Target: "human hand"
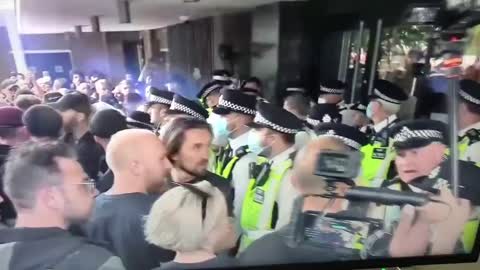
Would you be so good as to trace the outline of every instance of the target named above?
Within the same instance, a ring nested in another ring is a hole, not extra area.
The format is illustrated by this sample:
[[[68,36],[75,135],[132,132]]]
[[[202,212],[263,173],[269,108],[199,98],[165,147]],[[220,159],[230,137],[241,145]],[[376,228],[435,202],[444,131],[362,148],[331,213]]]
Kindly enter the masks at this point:
[[[407,205],[402,209],[402,213],[399,224],[393,235],[392,241],[389,246],[389,252],[392,257],[412,257],[425,255],[430,242],[431,232],[430,227],[430,223],[423,219],[418,219],[414,223],[415,209],[412,205]]]

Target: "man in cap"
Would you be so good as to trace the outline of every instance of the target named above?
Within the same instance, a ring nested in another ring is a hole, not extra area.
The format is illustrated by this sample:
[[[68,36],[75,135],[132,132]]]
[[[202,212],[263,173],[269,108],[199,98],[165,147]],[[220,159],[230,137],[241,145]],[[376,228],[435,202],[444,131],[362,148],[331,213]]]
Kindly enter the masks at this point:
[[[166,90],[162,90],[152,87],[150,89],[150,96],[149,94],[146,107],[147,111],[150,115],[151,121],[157,131],[161,126],[163,124],[168,111],[173,101],[174,93]]]
[[[51,106],[62,114],[64,130],[66,134],[65,140],[68,142],[73,142],[78,155],[79,162],[91,179],[98,179],[100,159],[104,154],[103,148],[95,142],[93,135],[89,132],[89,119],[92,111],[89,99],[86,95],[78,93],[74,94],[68,94],[64,96],[56,102],[51,104]]]
[[[305,89],[300,86],[291,86],[286,89],[287,94],[284,100],[283,107],[286,110],[297,116],[300,120],[305,121],[310,110],[311,101],[309,97],[305,95]],[[297,84],[292,84],[295,85]]]
[[[431,120],[412,120],[399,123],[392,128],[393,146],[397,154],[395,159],[395,163],[398,173],[398,177],[385,182],[382,186],[393,189],[436,194],[442,189],[453,189],[450,174],[451,167],[448,152],[448,128],[443,122]],[[473,206],[480,206],[480,200],[478,195],[480,192],[480,185],[477,178],[480,173],[480,168],[475,163],[459,160],[459,197],[470,201]],[[474,244],[478,222],[478,217],[472,216],[472,220],[466,225],[463,238],[464,250],[469,253]],[[386,215],[388,224],[390,219],[394,219],[399,216],[399,209],[394,207],[387,207]],[[448,215],[448,211],[439,211],[437,218],[440,219]]]
[[[370,121],[368,117],[366,115],[366,111],[367,107],[361,103],[352,103],[354,104],[349,104],[345,105],[343,110],[341,110],[342,119],[342,123],[351,126],[355,127],[365,132],[368,125]]]
[[[206,120],[208,117],[208,111],[204,109],[200,103],[193,101],[175,93],[172,103],[168,112],[168,116],[166,117],[165,122],[168,122],[172,118],[179,115],[187,115],[202,120]]]
[[[325,103],[323,104],[317,104],[313,106],[308,115],[306,119],[307,126],[312,130],[314,130],[323,124],[336,123],[342,123],[342,116],[339,111],[338,107],[334,104]]]
[[[248,124],[252,123],[256,112],[256,97],[245,94],[237,90],[224,90],[220,98],[218,106],[214,108],[213,113],[220,116],[217,120],[211,123],[215,140],[228,140],[228,145],[219,150],[216,159],[216,164],[215,173],[231,181],[232,186],[235,192],[234,197],[234,202],[235,216],[240,217],[242,204],[248,184],[249,174],[248,176],[249,164],[256,161],[257,153],[251,151],[248,146],[250,130]]]
[[[337,104],[340,106],[343,101],[343,97],[345,92],[346,86],[347,85],[343,82],[338,80],[330,80],[325,82],[320,85],[319,97],[317,103],[321,104],[324,103]]]
[[[90,130],[96,142],[106,151],[108,145],[113,135],[120,131],[127,129],[127,121],[125,117],[118,110],[108,109],[95,113],[90,122]],[[101,193],[103,193],[109,190],[113,184],[114,177],[112,170],[108,166],[104,159],[99,166],[101,166],[100,170],[102,173],[96,186],[97,190]]]
[[[366,113],[369,118],[373,121],[373,128],[366,132],[370,135],[370,144],[362,149],[366,159],[365,163],[364,174],[368,179],[371,186],[378,187],[381,181],[394,177],[394,166],[392,166],[392,161],[394,157],[394,153],[392,147],[390,128],[396,124],[399,120],[396,114],[399,112],[402,102],[406,101],[408,97],[401,88],[392,83],[385,80],[377,80],[374,84],[374,90],[370,98]]]
[[[147,113],[140,111],[134,111],[129,114],[129,115],[127,119],[127,124],[129,128],[135,128],[144,129],[148,130],[153,131],[153,126],[151,123],[150,115]]]
[[[302,122],[294,115],[283,109],[269,103],[259,102],[253,124],[248,124],[256,130],[251,132],[249,139],[249,150],[266,157],[259,157],[256,166],[250,166],[250,180],[243,203],[241,217],[242,237],[240,251],[245,248],[258,238],[283,226],[288,223],[294,200],[297,194],[291,185],[290,178],[293,161],[297,150],[295,146],[295,136],[302,128]]]
[[[1,107],[0,110],[0,166],[3,166],[12,148],[19,146],[29,139],[29,135],[22,121],[23,112],[19,109],[14,107]],[[13,224],[16,217],[16,213],[11,202],[4,194],[0,194],[0,197],[3,197],[4,201],[0,205],[0,217],[3,222],[9,224]]]
[[[22,120],[27,130],[30,134],[33,141],[48,140],[55,140],[59,139],[63,132],[63,122],[62,117],[57,111],[50,107],[46,105],[35,105],[27,110],[24,114]]]
[[[233,83],[233,75],[230,71],[221,69],[217,70],[214,70],[212,73],[212,81],[222,85],[227,86]]]
[[[459,99],[458,118],[459,116],[459,143],[460,159],[469,161],[480,162],[480,84],[472,80],[462,80],[460,83],[460,88],[458,93]]]

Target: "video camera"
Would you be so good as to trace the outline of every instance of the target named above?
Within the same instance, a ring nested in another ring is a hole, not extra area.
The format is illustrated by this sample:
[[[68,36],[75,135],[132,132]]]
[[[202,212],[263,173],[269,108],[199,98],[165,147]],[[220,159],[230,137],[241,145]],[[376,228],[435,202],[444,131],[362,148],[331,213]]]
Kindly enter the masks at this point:
[[[367,218],[366,213],[370,203],[374,202],[386,205],[402,205],[406,204],[423,205],[429,201],[428,195],[410,192],[403,192],[382,188],[356,187],[354,179],[359,175],[362,158],[362,154],[358,152],[347,152],[325,151],[317,156],[314,175],[320,176],[319,181],[325,181],[324,190],[320,190],[298,198],[295,202],[292,214],[293,230],[290,236],[289,245],[293,247],[301,244],[315,247],[333,249],[338,253],[352,259],[357,257],[362,258],[367,257],[364,247],[367,238],[374,233],[383,229],[383,220]],[[304,200],[309,197],[325,198],[323,211],[303,211]],[[335,213],[327,213],[329,207],[334,203],[336,199],[348,199],[349,206],[346,210]],[[342,184],[340,189],[339,183],[347,184],[346,188]]]

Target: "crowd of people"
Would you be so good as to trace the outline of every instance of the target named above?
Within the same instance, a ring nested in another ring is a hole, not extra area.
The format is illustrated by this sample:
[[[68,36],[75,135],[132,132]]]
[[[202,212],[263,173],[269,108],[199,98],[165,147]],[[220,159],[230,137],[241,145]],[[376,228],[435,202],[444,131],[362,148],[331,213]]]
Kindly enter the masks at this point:
[[[409,98],[409,91],[385,80],[376,80],[368,104],[348,104],[343,97],[348,85],[338,80],[325,81],[317,89],[318,96],[313,99],[299,81],[291,84],[286,88],[282,106],[266,101],[261,80],[253,77],[241,82],[226,70],[216,70],[207,84],[198,91],[198,100],[192,100],[165,88],[134,82],[129,75],[114,88],[104,74],[96,72],[87,77],[81,72],[72,72],[71,85],[64,79],[52,80],[46,72],[38,81],[33,74],[14,74],[0,85],[0,162],[3,166],[0,193],[0,268],[16,270],[39,269],[121,269],[136,270],[167,269],[188,269],[340,261],[470,253],[476,240],[480,186],[475,178],[480,173],[480,84],[471,80],[460,80],[459,97],[459,154],[460,182],[458,198],[453,195],[453,182],[451,178],[448,124],[430,119],[402,119],[400,111]],[[410,194],[421,193],[431,198],[426,205],[384,205],[367,201],[350,201],[346,198],[323,195],[334,190],[345,190],[354,187],[366,187],[380,193],[388,189]],[[363,158],[356,178],[334,181],[318,174],[318,156],[331,151],[358,154]],[[299,227],[298,220],[311,220],[300,227],[305,236],[293,245],[290,241]]]

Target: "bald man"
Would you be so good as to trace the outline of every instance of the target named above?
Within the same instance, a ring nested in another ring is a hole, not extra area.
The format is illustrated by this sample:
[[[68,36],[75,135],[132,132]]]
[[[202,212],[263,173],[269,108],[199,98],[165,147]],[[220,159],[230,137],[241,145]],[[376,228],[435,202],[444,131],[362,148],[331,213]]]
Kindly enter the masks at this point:
[[[106,149],[106,161],[114,176],[114,182],[112,188],[105,193],[97,197],[93,215],[87,228],[88,236],[91,240],[106,244],[108,248],[120,257],[127,269],[136,270],[148,270],[158,267],[160,263],[172,260],[174,256],[173,252],[161,249],[148,244],[145,240],[143,232],[143,217],[148,214],[152,205],[159,196],[153,193],[158,193],[166,183],[165,178],[170,171],[171,165],[167,157],[165,148],[161,140],[150,131],[137,129],[130,129],[121,131],[112,136],[111,140]]]

